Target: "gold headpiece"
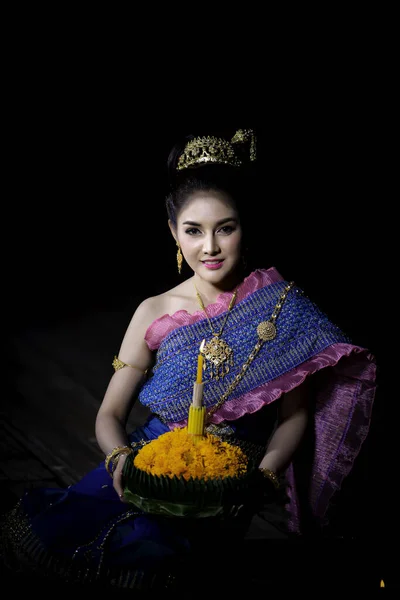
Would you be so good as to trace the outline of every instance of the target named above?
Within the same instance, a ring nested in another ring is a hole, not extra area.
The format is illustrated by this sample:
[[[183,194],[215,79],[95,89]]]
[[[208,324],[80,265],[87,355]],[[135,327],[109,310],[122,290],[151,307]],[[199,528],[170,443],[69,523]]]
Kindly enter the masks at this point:
[[[177,170],[181,170],[190,167],[199,166],[206,163],[225,164],[237,167],[243,165],[243,160],[237,151],[237,145],[250,142],[249,157],[250,161],[256,160],[256,138],[253,130],[244,130],[242,129],[237,131],[230,141],[221,138],[213,137],[199,137],[189,141],[186,145],[178,161]]]

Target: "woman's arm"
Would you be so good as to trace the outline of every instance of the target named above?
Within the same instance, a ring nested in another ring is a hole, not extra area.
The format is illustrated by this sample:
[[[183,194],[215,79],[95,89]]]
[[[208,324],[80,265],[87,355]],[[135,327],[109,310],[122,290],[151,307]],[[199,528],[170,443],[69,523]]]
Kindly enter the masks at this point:
[[[118,354],[118,358],[125,363],[133,366],[126,366],[114,372],[110,380],[96,417],[95,426],[95,431],[97,442],[106,456],[116,447],[129,445],[128,436],[126,430],[126,424],[138,392],[143,382],[146,370],[151,367],[153,360],[153,355],[144,339],[147,328],[154,319],[155,300],[151,298],[142,302],[136,310],[127,329]],[[126,456],[122,455],[114,472],[113,484],[120,497],[122,493],[121,478],[122,469]]]
[[[153,356],[145,341],[144,337],[148,326],[152,320],[151,299],[142,302],[136,310],[126,331],[118,355],[119,360],[130,365],[114,372],[110,380],[97,415],[95,425],[96,438],[101,449],[107,455],[114,447],[126,444],[128,440],[126,430],[126,424],[135,399],[136,394],[143,381],[145,372],[152,364]]]
[[[296,388],[285,394],[282,399],[278,417],[278,424],[269,442],[266,453],[260,463],[259,468],[269,469],[275,473],[279,473],[287,468],[304,435],[308,423],[309,403],[309,386],[307,380]]]

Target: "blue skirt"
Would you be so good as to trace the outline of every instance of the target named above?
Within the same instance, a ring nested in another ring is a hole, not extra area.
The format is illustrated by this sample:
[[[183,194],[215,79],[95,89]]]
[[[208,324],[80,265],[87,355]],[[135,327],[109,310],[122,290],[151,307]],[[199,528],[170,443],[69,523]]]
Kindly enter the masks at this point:
[[[35,574],[73,583],[86,584],[102,581],[117,588],[162,589],[171,586],[182,571],[187,571],[189,558],[196,554],[204,559],[205,552],[209,558],[215,551],[217,562],[226,551],[234,552],[236,541],[243,539],[244,531],[242,523],[215,524],[215,518],[192,520],[155,516],[143,513],[132,505],[121,502],[102,461],[99,466],[88,473],[78,482],[67,489],[41,488],[30,490],[6,516],[2,524],[2,554],[11,570]],[[143,426],[135,430],[130,436],[130,442],[154,439],[169,430],[158,418],[151,416]]]
[[[67,489],[41,488],[29,490],[7,516],[2,524],[3,555],[6,562],[11,568],[29,570],[36,574],[53,575],[72,582],[90,582],[104,577],[119,587],[145,587],[145,580],[154,580],[155,573],[164,578],[170,576],[169,566],[173,559],[187,555],[191,548],[189,539],[179,531],[171,519],[148,515],[120,501],[102,460],[98,467],[88,473],[78,482]],[[130,442],[154,439],[169,429],[155,417],[150,417],[145,425],[135,430],[130,436]]]

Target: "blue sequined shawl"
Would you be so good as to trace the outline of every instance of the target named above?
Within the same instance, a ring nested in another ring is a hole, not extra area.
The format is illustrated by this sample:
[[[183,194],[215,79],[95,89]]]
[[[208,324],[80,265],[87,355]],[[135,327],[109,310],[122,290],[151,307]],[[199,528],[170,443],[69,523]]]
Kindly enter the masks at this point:
[[[274,340],[265,342],[263,346],[241,381],[226,401],[240,397],[291,371],[318,353],[335,343],[350,343],[349,338],[309,299],[305,296],[299,287],[294,286],[289,293],[276,322],[277,334]],[[167,424],[185,422],[192,399],[193,386],[196,376],[198,354],[201,341],[210,339],[210,328],[207,318],[178,328],[170,332],[161,343],[158,349],[152,375],[141,389],[139,400]],[[229,373],[217,381],[209,376],[208,369],[204,374],[204,392],[203,401],[207,409],[216,404],[248,358],[258,339],[257,327],[260,322],[269,319],[281,294],[288,282],[280,281],[255,290],[235,305],[228,318],[221,337],[234,350],[234,364]],[[219,331],[226,316],[226,311],[210,319],[214,331]]]

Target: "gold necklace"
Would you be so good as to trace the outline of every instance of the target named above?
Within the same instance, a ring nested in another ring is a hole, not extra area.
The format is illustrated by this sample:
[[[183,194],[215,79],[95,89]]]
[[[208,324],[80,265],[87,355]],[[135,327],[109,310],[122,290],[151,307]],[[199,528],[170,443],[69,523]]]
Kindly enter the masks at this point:
[[[210,364],[210,376],[218,381],[220,377],[223,378],[229,371],[231,366],[233,366],[233,350],[224,340],[220,339],[227,320],[235,302],[237,294],[237,290],[234,291],[230,301],[227,313],[219,332],[215,332],[202,299],[195,283],[196,295],[200,305],[206,316],[213,336],[211,340],[202,346],[201,351],[205,358]]]
[[[290,291],[295,286],[294,281],[291,281],[284,289],[280,296],[271,316],[267,321],[263,321],[258,324],[257,329],[258,339],[253,349],[240,370],[217,403],[210,408],[206,414],[206,431],[215,435],[230,435],[234,434],[234,429],[229,425],[223,422],[218,424],[210,422],[210,417],[220,408],[237,386],[245,375],[253,361],[265,342],[275,339],[277,334],[276,321],[281,311],[283,305]]]

